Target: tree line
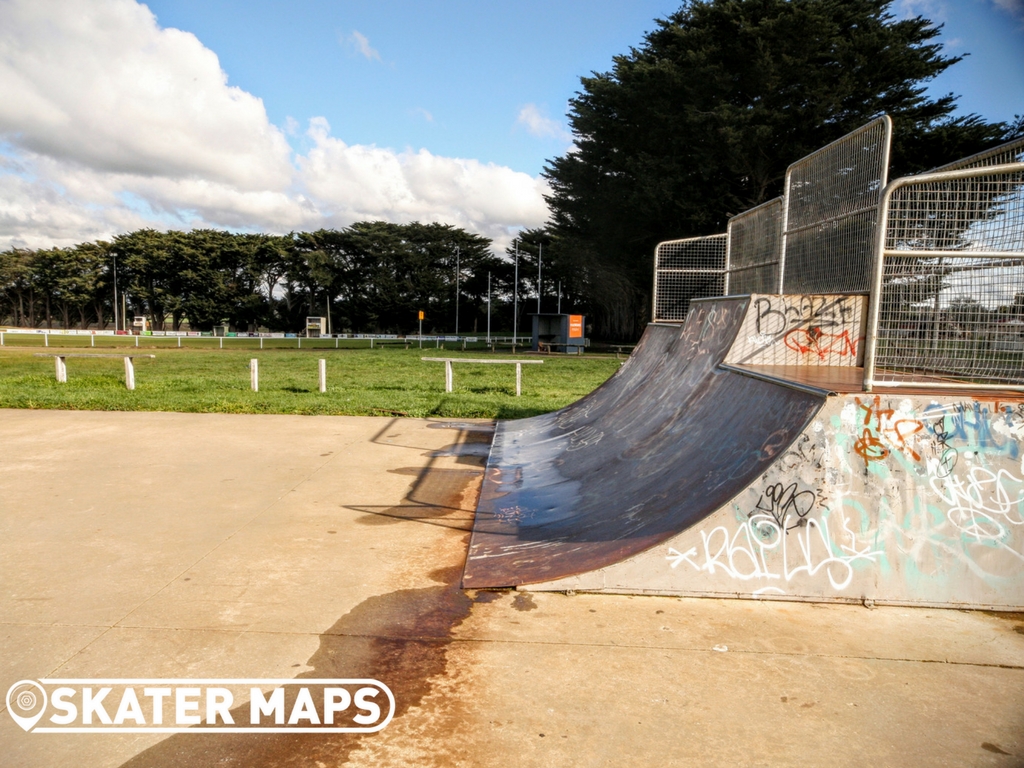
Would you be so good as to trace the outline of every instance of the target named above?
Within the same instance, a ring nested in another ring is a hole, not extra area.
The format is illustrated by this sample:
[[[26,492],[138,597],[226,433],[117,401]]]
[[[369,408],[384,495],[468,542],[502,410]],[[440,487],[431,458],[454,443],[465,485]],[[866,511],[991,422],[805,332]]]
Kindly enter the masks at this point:
[[[113,328],[116,292],[128,315],[147,315],[154,330],[208,330],[225,323],[239,330],[302,331],[307,316],[328,316],[333,332],[407,333],[418,330],[418,311],[425,312],[424,332],[454,332],[458,307],[458,328],[461,333],[484,332],[490,295],[492,329],[512,330],[515,299],[515,247],[504,259],[491,252],[491,240],[446,224],[358,222],[346,228],[275,235],[237,233],[215,230],[171,231],[141,230],[70,247],[33,250],[14,247],[0,253],[0,323],[22,327]],[[519,330],[527,330],[527,312],[536,311],[538,257],[543,259],[543,233],[525,232],[519,242]],[[555,311],[558,270],[549,265],[545,286],[545,311]],[[565,281],[564,307],[569,309],[575,299],[572,281]]]
[[[548,163],[543,173],[551,184],[549,233],[553,258],[586,279],[588,307],[601,337],[636,338],[650,316],[654,247],[659,241],[725,232],[728,218],[781,194],[786,166],[886,112],[894,119],[890,178],[926,170],[1024,135],[1024,119],[991,123],[976,115],[955,116],[956,96],[928,97],[926,84],[962,58],[944,55],[937,39],[941,28],[924,17],[897,18],[891,0],[691,0],[655,26],[638,47],[614,58],[611,70],[584,77],[568,112],[575,148]]]

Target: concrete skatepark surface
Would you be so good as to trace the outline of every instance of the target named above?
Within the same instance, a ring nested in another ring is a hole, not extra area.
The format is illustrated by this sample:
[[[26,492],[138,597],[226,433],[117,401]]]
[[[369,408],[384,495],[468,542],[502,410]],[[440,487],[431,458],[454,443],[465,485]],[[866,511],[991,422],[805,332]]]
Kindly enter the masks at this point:
[[[5,682],[42,677],[375,677],[392,687],[398,702],[396,719],[380,734],[342,736],[48,735],[25,733],[0,712],[0,766],[383,765],[465,766],[776,765],[1024,766],[1024,616],[1010,613],[644,596],[464,591],[458,587],[490,433],[488,425],[401,419],[36,411],[0,411],[0,664]]]

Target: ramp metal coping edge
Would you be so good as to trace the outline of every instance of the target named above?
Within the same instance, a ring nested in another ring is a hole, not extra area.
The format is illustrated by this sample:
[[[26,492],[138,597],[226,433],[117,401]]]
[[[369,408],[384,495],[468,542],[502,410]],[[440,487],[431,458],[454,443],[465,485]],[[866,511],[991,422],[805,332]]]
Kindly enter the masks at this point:
[[[818,387],[808,384],[801,383],[769,374],[725,363],[721,363],[718,368],[756,379],[764,381],[820,397],[827,397],[839,394],[838,390]]]

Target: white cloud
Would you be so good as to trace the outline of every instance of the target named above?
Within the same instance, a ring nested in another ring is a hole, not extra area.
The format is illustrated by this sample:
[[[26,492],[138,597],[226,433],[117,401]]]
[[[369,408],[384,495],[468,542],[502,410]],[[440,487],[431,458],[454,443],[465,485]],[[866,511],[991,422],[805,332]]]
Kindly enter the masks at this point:
[[[1024,21],[1024,0],[993,0],[995,5],[1002,10],[1014,16],[1020,21]]]
[[[344,222],[370,218],[381,218],[391,221],[440,221],[463,227],[503,242],[510,228],[541,225],[548,215],[543,195],[548,189],[542,180],[508,168],[472,160],[437,156],[424,149],[399,152],[374,146],[350,145],[330,135],[330,127],[324,118],[313,118],[308,133],[315,145],[299,162],[305,188],[319,209],[332,220]]]
[[[369,60],[381,61],[381,57],[378,51],[371,46],[366,36],[357,31],[353,31],[348,40],[356,52]]]
[[[281,132],[269,123],[261,100],[228,84],[216,55],[189,33],[159,28],[150,10],[129,0],[98,2],[91,0],[12,0],[0,6],[0,134],[19,148],[110,172],[179,177],[202,176],[249,189],[286,186],[290,175],[289,148]]]
[[[544,116],[539,108],[534,104],[530,103],[521,108],[517,116],[516,124],[523,126],[531,135],[541,138],[554,138],[564,142],[572,142],[573,137],[560,121]]]
[[[148,9],[132,0],[0,0],[0,247],[63,245],[107,237],[144,226],[184,228],[203,226],[276,232],[346,225],[361,219],[438,221],[458,225],[495,239],[500,248],[516,227],[541,225],[547,216],[544,180],[478,160],[440,157],[424,149],[398,151],[374,146],[350,145],[331,135],[326,119],[313,118],[307,134],[312,146],[305,155],[294,155],[284,136],[299,133],[298,121],[287,117],[284,131],[270,124],[261,99],[229,84],[216,56],[189,33],[159,27]]]
[[[421,107],[417,107],[412,110],[412,114],[422,117],[425,121],[430,122],[434,122],[434,118],[431,112]]]

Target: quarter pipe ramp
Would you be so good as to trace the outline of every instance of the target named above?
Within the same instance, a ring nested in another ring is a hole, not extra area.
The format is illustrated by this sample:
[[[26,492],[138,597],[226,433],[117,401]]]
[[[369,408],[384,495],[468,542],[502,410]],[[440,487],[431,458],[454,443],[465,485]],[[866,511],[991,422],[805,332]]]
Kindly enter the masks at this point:
[[[776,314],[776,327],[765,333],[766,306],[827,306],[811,297],[753,297],[696,301],[684,325],[652,325],[622,370],[589,396],[556,413],[497,425],[463,577],[463,586],[798,599],[1006,608],[1024,606],[1024,403],[1019,396],[975,398],[960,395],[835,393],[760,379],[722,363],[751,358],[752,344],[761,360],[776,346],[787,363],[836,364],[807,340],[842,336],[847,349],[856,348],[856,336],[834,327],[825,333],[805,311]]]

